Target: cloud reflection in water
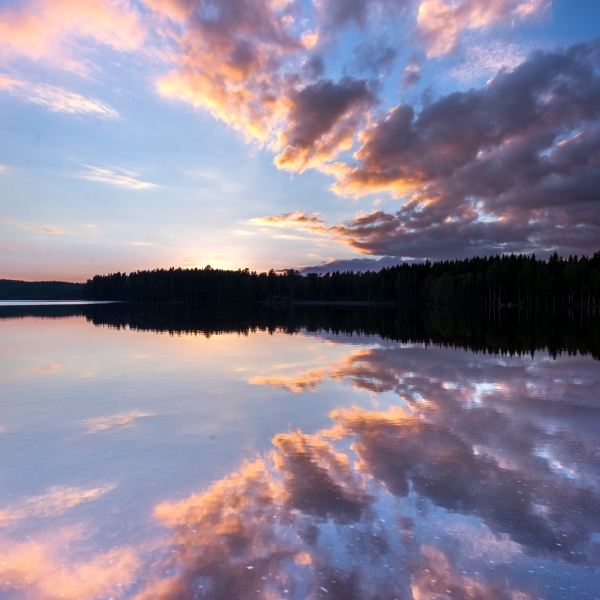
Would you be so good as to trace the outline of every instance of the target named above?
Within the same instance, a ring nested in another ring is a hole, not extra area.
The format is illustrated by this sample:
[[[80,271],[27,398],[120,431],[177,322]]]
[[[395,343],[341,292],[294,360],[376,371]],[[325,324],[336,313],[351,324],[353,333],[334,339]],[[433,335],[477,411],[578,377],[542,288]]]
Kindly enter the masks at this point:
[[[559,364],[545,359],[491,357],[431,348],[400,346],[382,341],[370,348],[352,348],[344,359],[313,370],[255,378],[251,382],[294,392],[312,391],[329,381],[346,383],[359,392],[395,398],[396,405],[374,410],[356,407],[333,410],[331,427],[310,435],[297,430],[275,434],[270,453],[251,456],[238,470],[213,483],[207,490],[176,502],[163,502],[154,508],[154,519],[163,529],[153,542],[84,557],[67,569],[52,549],[66,544],[68,533],[26,542],[1,540],[0,580],[13,582],[20,590],[4,588],[7,599],[51,598],[60,587],[67,598],[131,598],[135,600],[226,599],[436,599],[521,600],[562,597],[561,585],[577,583],[573,598],[600,593],[598,584],[590,584],[590,569],[600,564],[600,456],[597,439],[600,411],[594,392],[598,384],[597,363],[584,358],[562,357]]]

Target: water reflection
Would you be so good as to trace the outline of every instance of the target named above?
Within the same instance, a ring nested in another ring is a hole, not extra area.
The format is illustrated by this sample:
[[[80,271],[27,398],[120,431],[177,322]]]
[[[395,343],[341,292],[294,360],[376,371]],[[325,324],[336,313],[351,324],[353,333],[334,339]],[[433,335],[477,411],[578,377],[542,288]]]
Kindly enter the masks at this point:
[[[245,335],[258,331],[296,333],[303,331],[367,336],[372,335],[404,343],[424,343],[483,352],[510,354],[531,354],[546,349],[552,356],[578,353],[600,359],[600,311],[596,308],[565,311],[544,310],[524,311],[516,308],[460,310],[445,307],[419,308],[411,306],[372,306],[368,307],[287,305],[178,305],[143,303],[99,303],[76,306],[0,306],[0,320],[35,317],[54,319],[77,316],[83,316],[95,325],[174,334],[198,334],[208,336],[234,332]]]
[[[471,444],[449,428],[432,424],[423,416],[398,407],[384,412],[346,409],[333,412],[334,427],[311,436],[295,431],[277,435],[273,440],[275,450],[267,457],[248,462],[238,471],[213,484],[205,493],[155,507],[155,517],[174,532],[165,542],[171,553],[166,561],[156,565],[156,576],[135,599],[215,598],[226,599],[263,597],[280,598],[443,598],[518,599],[546,597],[544,569],[560,569],[565,563],[595,565],[600,557],[591,532],[597,532],[600,496],[596,480],[585,485],[559,475],[540,457],[528,456],[518,465],[502,465],[493,456],[473,449]],[[592,592],[594,588],[579,584],[577,594]],[[504,442],[511,440],[515,431],[506,431]],[[537,577],[523,576],[523,572],[535,573]],[[431,402],[427,410],[440,408]]]
[[[150,488],[113,455],[115,478],[88,485],[55,485],[44,493],[11,499],[0,507],[0,597],[19,600],[61,597],[69,599],[123,598],[136,600],[357,599],[443,599],[514,600],[600,597],[597,569],[600,564],[600,409],[597,393],[600,376],[598,362],[589,357],[563,355],[555,359],[547,352],[519,356],[489,355],[388,339],[337,334],[335,328],[300,328],[300,336],[284,335],[274,326],[274,348],[265,355],[262,335],[231,339],[222,349],[214,339],[201,338],[198,344],[221,360],[244,341],[247,361],[230,366],[241,382],[229,398],[231,409],[244,415],[246,430],[257,431],[268,421],[272,427],[270,449],[247,444],[235,456],[236,469],[223,469],[225,462],[214,450],[190,451],[181,433],[173,442],[183,462],[163,461],[159,444],[144,457],[155,469],[174,470],[176,465],[214,462],[219,475],[181,495],[174,487],[161,490],[160,500],[144,504]],[[113,436],[133,435],[146,423],[160,423],[170,399],[163,404],[73,419],[73,429],[90,443],[110,445]],[[110,499],[120,494],[134,510],[115,517],[126,534],[103,535]],[[330,402],[335,397],[336,409],[324,408],[319,427],[297,429],[298,415]],[[145,341],[149,355],[155,343],[166,344],[173,355],[185,340],[158,336]],[[212,366],[199,360],[193,363],[208,382],[217,378]],[[165,372],[183,378],[181,353]],[[285,411],[273,417],[266,400],[273,394]],[[116,347],[124,343],[121,330],[105,332]],[[249,394],[257,394],[260,401],[250,412],[244,407]],[[573,344],[590,348],[590,331]],[[190,410],[181,418],[194,419]]]

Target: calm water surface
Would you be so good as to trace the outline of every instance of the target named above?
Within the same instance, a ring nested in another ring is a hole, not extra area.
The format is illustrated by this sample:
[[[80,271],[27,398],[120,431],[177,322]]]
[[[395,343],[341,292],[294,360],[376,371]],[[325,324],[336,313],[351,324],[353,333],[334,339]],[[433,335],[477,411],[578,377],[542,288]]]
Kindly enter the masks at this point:
[[[428,319],[369,310],[246,314],[235,308],[206,313],[165,307],[105,305],[101,307],[0,308],[0,598],[21,600],[59,598],[78,600],[297,599],[451,599],[506,600],[600,598],[600,369],[596,320],[588,315],[567,316],[563,330],[556,315],[545,323],[523,315],[489,314],[451,324],[444,315]],[[546,333],[556,327],[566,335]]]

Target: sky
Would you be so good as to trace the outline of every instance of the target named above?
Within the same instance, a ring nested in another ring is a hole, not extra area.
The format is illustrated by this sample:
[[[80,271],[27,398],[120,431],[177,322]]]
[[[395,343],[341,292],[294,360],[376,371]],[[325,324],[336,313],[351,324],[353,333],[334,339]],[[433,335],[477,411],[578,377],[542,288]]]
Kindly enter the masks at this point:
[[[600,4],[595,0],[73,0],[0,0],[0,278],[84,281],[97,273],[176,267],[250,268],[257,271],[325,265],[366,269],[408,260],[437,260],[506,253],[592,254],[600,248]]]

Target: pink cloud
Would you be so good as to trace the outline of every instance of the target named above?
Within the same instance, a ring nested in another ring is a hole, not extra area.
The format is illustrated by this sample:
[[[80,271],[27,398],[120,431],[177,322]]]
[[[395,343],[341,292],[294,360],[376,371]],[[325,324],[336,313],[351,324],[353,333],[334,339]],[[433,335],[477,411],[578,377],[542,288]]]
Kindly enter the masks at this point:
[[[498,23],[509,23],[529,17],[542,15],[549,10],[552,0],[492,0],[488,1],[474,0],[464,0],[457,2],[449,2],[445,0],[422,0],[419,6],[417,18],[418,30],[425,40],[429,57],[435,57],[449,52],[459,43],[462,33],[467,30],[477,29]]]
[[[21,3],[14,7],[8,6],[0,10],[0,55],[7,61],[20,57],[25,57],[31,60],[44,62],[60,68],[83,72],[87,69],[85,62],[75,50],[78,42],[87,43],[92,42],[107,45],[119,51],[128,51],[140,49],[146,36],[137,9],[127,0],[32,0],[26,4]]]

